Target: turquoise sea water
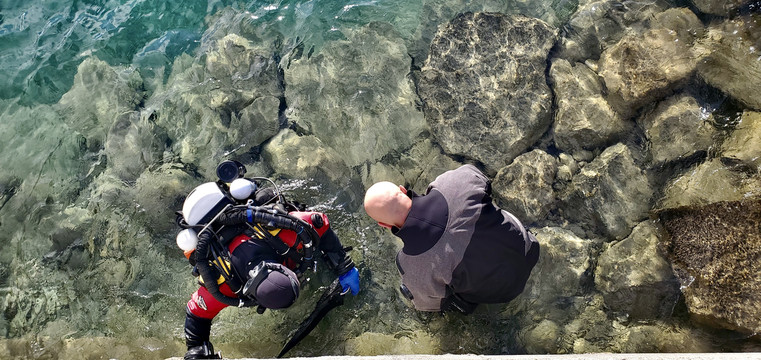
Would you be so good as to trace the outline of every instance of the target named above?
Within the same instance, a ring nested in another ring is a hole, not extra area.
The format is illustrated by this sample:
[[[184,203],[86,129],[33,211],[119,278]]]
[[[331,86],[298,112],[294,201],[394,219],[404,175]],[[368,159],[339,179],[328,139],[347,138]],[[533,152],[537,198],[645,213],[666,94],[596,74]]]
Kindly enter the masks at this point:
[[[348,1],[181,1],[135,0],[92,1],[0,0],[0,212],[0,310],[1,358],[77,359],[84,358],[161,358],[183,354],[182,332],[185,302],[195,287],[186,262],[174,244],[173,212],[179,205],[161,197],[160,190],[185,191],[203,179],[199,164],[186,164],[192,182],[181,176],[155,179],[163,188],[137,177],[113,180],[102,174],[112,164],[104,160],[105,136],[92,129],[99,126],[86,123],[120,101],[140,110],[162,103],[151,95],[176,94],[165,87],[172,75],[194,77],[191,63],[204,55],[211,41],[228,33],[243,33],[263,48],[273,48],[272,58],[281,59],[316,53],[371,23],[391,27],[408,51],[410,69],[419,68],[425,60],[432,35],[441,24],[463,11],[491,11],[537,17],[560,29],[563,36],[571,32],[568,24],[581,6],[578,0],[524,0],[438,1],[378,0]],[[358,179],[370,171],[355,165],[353,174],[324,187],[312,179],[283,179],[281,186],[298,198],[311,199],[317,210],[327,212],[344,240],[355,246],[355,259],[361,266],[364,292],[323,322],[292,356],[446,353],[509,354],[531,352],[526,337],[561,331],[549,325],[524,333],[515,309],[488,305],[471,318],[438,316],[411,311],[395,296],[397,275],[393,263],[394,248],[381,240],[389,237],[358,211]],[[673,307],[673,318],[636,322],[618,314],[605,313],[588,280],[582,293],[557,299],[558,313],[577,311],[573,323],[559,325],[568,332],[557,352],[573,350],[608,352],[698,351],[758,351],[758,344],[746,334],[695,326],[688,319],[684,303],[666,304]],[[216,319],[211,340],[229,357],[273,357],[330,279],[325,274],[316,276],[295,308],[258,317],[251,311],[226,311]],[[620,12],[645,10],[656,4],[670,7],[693,6],[689,0],[663,1],[612,1]],[[163,163],[176,163],[176,154],[135,154],[156,170]],[[716,112],[717,120],[731,125],[739,121],[734,102]],[[271,169],[258,161],[258,148],[244,154],[263,174]],[[94,109],[71,111],[65,95],[71,91],[72,98]],[[128,87],[133,98],[109,102],[122,88]],[[703,98],[719,103],[726,97],[715,90]],[[163,133],[156,142],[179,149]],[[70,125],[74,116],[82,116],[81,132]],[[88,87],[108,93],[101,98],[98,93],[81,95]],[[103,61],[115,71],[105,71],[91,59]],[[92,72],[75,76],[83,62]],[[101,83],[116,84],[113,94]],[[553,324],[537,317],[532,324]],[[744,13],[757,11],[755,6],[745,6]],[[600,24],[603,39],[608,24]]]
[[[175,57],[183,53],[194,54],[207,27],[209,19],[226,7],[234,8],[237,14],[246,18],[245,22],[266,39],[282,34],[285,42],[292,45],[300,43],[319,47],[326,41],[343,37],[341,30],[358,27],[374,21],[390,22],[404,37],[410,38],[424,19],[420,19],[424,2],[392,0],[358,1],[180,1],[4,1],[0,7],[0,40],[0,99],[19,99],[23,104],[54,103],[69,89],[77,67],[86,57],[95,56],[112,65],[132,66],[148,74],[154,69],[170,65]],[[515,1],[488,1],[464,2],[453,7],[462,10],[496,10],[539,16],[558,10],[562,17],[568,17],[579,3],[571,0],[529,2]]]

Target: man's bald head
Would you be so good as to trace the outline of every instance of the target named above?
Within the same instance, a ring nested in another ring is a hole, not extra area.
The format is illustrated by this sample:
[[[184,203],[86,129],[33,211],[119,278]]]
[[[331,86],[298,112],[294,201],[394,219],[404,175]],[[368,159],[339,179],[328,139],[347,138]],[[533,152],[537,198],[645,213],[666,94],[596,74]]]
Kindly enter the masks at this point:
[[[366,192],[364,199],[364,205],[366,213],[384,227],[390,228],[394,226],[401,227],[405,222],[411,206],[411,199],[406,195],[407,191],[403,186],[398,186],[393,183],[386,181],[373,184]]]

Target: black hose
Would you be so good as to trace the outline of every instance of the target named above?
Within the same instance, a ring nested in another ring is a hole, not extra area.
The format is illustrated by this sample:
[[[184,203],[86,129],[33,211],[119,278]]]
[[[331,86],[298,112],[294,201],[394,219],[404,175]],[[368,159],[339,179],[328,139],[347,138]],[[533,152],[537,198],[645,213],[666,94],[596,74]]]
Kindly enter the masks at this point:
[[[314,262],[313,258],[315,241],[319,239],[319,235],[311,225],[305,221],[288,214],[270,212],[269,209],[257,208],[251,208],[251,217],[254,223],[262,224],[270,227],[290,230],[295,232],[298,239],[303,243],[304,256],[299,269],[302,273],[308,270]],[[206,288],[215,299],[226,305],[240,307],[257,305],[253,299],[235,298],[224,295],[219,289],[217,279],[220,275],[210,264],[210,251],[211,231],[202,230],[198,237],[198,241],[196,249],[196,266]],[[217,220],[221,225],[235,225],[247,222],[247,214],[240,212],[238,216],[226,216],[222,213]],[[247,207],[237,207],[244,209],[250,209]]]
[[[303,220],[285,213],[274,212],[267,208],[255,207],[250,208],[239,206],[235,208],[242,209],[251,210],[251,219],[253,223],[264,225],[268,227],[284,229],[293,231],[297,234],[297,238],[303,243],[304,254],[302,263],[299,269],[300,273],[305,271],[313,264],[314,247],[319,237],[319,235],[310,224]],[[246,222],[249,220],[245,211],[241,211],[235,216],[227,216],[224,214],[218,218],[219,223],[225,225],[235,225]]]
[[[229,306],[244,307],[257,305],[255,301],[250,299],[235,298],[224,295],[220,290],[217,281],[219,274],[209,263],[209,244],[211,236],[210,232],[204,231],[197,237],[199,238],[196,250],[197,261],[196,265],[198,272],[202,279],[205,287],[214,298],[218,301]]]

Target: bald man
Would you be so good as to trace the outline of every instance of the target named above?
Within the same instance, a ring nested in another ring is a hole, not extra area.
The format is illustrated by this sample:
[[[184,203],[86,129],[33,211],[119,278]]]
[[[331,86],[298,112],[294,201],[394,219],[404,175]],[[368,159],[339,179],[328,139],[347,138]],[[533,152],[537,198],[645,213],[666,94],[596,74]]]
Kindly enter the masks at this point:
[[[456,311],[469,314],[481,303],[505,303],[517,297],[522,291],[539,255],[539,245],[535,237],[529,233],[515,216],[492,204],[490,180],[473,165],[465,165],[440,175],[428,186],[425,195],[419,195],[399,185],[384,181],[372,185],[365,194],[364,205],[367,214],[403,241],[403,249],[397,254],[396,263],[402,278],[401,292],[419,311]]]

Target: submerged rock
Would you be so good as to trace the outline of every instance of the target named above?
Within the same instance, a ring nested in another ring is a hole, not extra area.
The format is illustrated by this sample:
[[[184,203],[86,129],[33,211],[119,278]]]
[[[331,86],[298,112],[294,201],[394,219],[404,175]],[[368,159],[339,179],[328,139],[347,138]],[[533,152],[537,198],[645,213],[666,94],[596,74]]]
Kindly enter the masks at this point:
[[[501,208],[513,214],[526,225],[542,220],[555,205],[555,193],[552,186],[558,169],[558,160],[545,152],[537,149],[519,156],[509,165],[499,170],[492,184],[492,189],[496,199]]]
[[[601,1],[581,1],[579,7],[565,26],[557,48],[557,57],[565,59],[573,63],[599,59],[602,52],[619,41],[627,32],[635,30],[642,26],[642,22],[667,9],[672,5],[666,1],[660,0],[643,1],[635,0],[605,0]]]
[[[750,334],[758,334],[761,329],[761,311],[758,305],[758,299],[761,294],[761,269],[758,260],[761,255],[761,198],[757,197],[733,202],[722,202],[696,207],[683,207],[658,211],[658,216],[669,236],[664,243],[675,273],[681,282],[686,304],[693,319],[708,325],[735,330]]]
[[[560,195],[562,215],[566,218],[577,223],[594,232],[612,238],[620,239],[628,235],[634,226],[647,217],[653,192],[646,174],[635,163],[630,149],[625,144],[618,144],[608,148],[590,163],[585,166],[573,179],[567,189]]]
[[[104,142],[108,131],[116,120],[121,114],[135,110],[143,100],[142,85],[142,79],[137,71],[126,69],[113,68],[105,62],[93,57],[84,60],[78,67],[72,88],[64,95],[55,107],[65,122],[69,127],[85,136],[88,140],[100,144]]]
[[[165,131],[148,118],[142,117],[138,111],[124,113],[117,117],[109,131],[105,146],[105,151],[109,168],[121,179],[125,181],[134,181],[148,166],[162,162],[168,138]]]
[[[631,123],[626,122],[612,109],[603,95],[604,91],[602,81],[594,71],[584,64],[580,63],[573,64],[561,59],[553,62],[550,72],[557,108],[553,127],[555,144],[561,150],[574,153],[584,149],[592,150],[612,144],[618,141],[624,132],[632,127]]]
[[[655,353],[708,353],[712,352],[708,343],[705,339],[707,335],[693,329],[676,326],[672,326],[641,324],[616,324],[615,333],[615,338],[611,343],[611,347],[615,353],[640,353],[644,352]]]
[[[742,172],[734,171],[732,167],[726,165],[719,159],[711,159],[700,164],[695,165],[671,181],[664,189],[663,196],[658,202],[658,208],[673,208],[683,206],[692,206],[705,205],[716,202],[725,201],[735,201],[740,200],[750,195],[761,195],[761,177],[748,175]]]
[[[15,254],[21,249],[14,245],[15,241],[22,239],[29,239],[31,233],[43,233],[49,230],[43,227],[39,232],[35,230],[39,224],[40,219],[63,210],[77,198],[82,190],[88,169],[88,161],[92,160],[92,151],[98,151],[101,144],[93,145],[94,149],[90,149],[90,145],[99,141],[89,142],[82,134],[61,123],[60,114],[56,112],[52,106],[42,105],[32,108],[24,107],[0,101],[0,107],[4,108],[0,114],[0,151],[3,155],[0,166],[0,249],[13,248],[5,251],[6,255]],[[32,258],[40,257],[50,250],[41,249],[42,253],[33,253]],[[0,276],[3,272],[1,264],[10,262],[10,257],[0,262]]]
[[[650,152],[654,163],[659,164],[676,161],[682,159],[688,158],[698,153],[705,154],[714,143],[713,137],[717,132],[711,124],[712,116],[699,105],[694,97],[686,94],[680,94],[661,102],[653,111],[646,114],[639,120],[640,125],[644,128],[646,137],[650,144]]]
[[[626,36],[615,45],[602,53],[600,61],[600,74],[604,79],[609,95],[608,99],[617,111],[629,117],[639,108],[644,105],[670,95],[672,91],[683,84],[696,69],[698,57],[693,51],[692,47],[695,40],[703,34],[704,27],[698,18],[688,8],[668,9],[654,17],[648,29],[641,34],[634,33]]]
[[[445,152],[479,160],[493,173],[506,165],[530,146],[544,134],[551,122],[551,93],[546,82],[547,55],[556,37],[556,30],[540,20],[492,13],[466,13],[458,16],[440,29],[433,41],[428,59],[420,74],[419,89],[426,120]]]
[[[595,271],[595,285],[603,294],[607,306],[613,310],[623,312],[632,318],[639,319],[648,319],[667,318],[671,315],[679,297],[679,285],[668,262],[658,248],[660,238],[658,229],[648,220],[637,225],[628,237],[618,242],[605,246],[597,261],[597,267]]]
[[[165,164],[158,168],[143,172],[136,182],[136,206],[139,210],[137,218],[144,224],[149,224],[149,231],[158,236],[176,227],[174,220],[174,211],[181,209],[185,197],[195,186],[199,185],[199,181],[188,173],[178,164]]]
[[[438,339],[425,332],[419,330],[403,335],[386,334],[380,333],[366,332],[359,336],[346,341],[347,352],[357,356],[370,356],[396,354],[397,355],[420,354],[436,354],[441,346]]]
[[[584,295],[584,286],[591,278],[590,266],[593,260],[592,256],[596,243],[590,240],[579,238],[571,232],[562,228],[554,227],[545,227],[531,230],[535,235],[542,247],[538,263],[532,271],[524,291],[514,302],[528,306],[532,314],[540,318],[546,318],[567,321],[571,315],[563,311],[567,304],[572,303],[575,297]]]
[[[208,45],[208,52],[202,55],[203,62],[186,56],[177,57],[173,66],[173,71],[165,88],[153,95],[146,103],[145,117],[154,118],[156,125],[166,130],[173,151],[183,163],[191,163],[197,165],[201,174],[208,178],[215,178],[215,170],[218,163],[227,158],[230,152],[240,149],[255,149],[277,133],[280,127],[279,110],[283,91],[279,77],[279,69],[271,48],[265,44],[255,44],[239,35],[230,34]]]
[[[367,165],[362,174],[364,186],[368,188],[378,181],[389,181],[400,185],[404,185],[417,192],[422,194],[430,183],[439,175],[449,170],[453,170],[463,165],[446,156],[439,147],[429,139],[425,139],[418,142],[411,148],[399,154],[391,160],[387,159]]]
[[[374,23],[346,34],[348,39],[331,42],[325,45],[319,53],[292,61],[285,70],[287,105],[286,116],[307,133],[316,137],[325,145],[342,154],[340,158],[349,166],[355,166],[368,161],[374,162],[396,149],[409,148],[426,127],[422,114],[415,106],[416,96],[414,86],[409,76],[410,59],[399,35],[390,26]]]
[[[558,0],[554,1],[530,0],[512,0],[504,1],[482,0],[423,0],[419,18],[420,22],[413,34],[411,41],[408,46],[410,54],[418,65],[423,64],[429,53],[431,42],[435,35],[438,27],[448,22],[459,14],[469,12],[488,12],[517,15],[518,14],[539,19],[553,26],[561,26],[573,15],[579,5],[579,0]]]
[[[731,134],[725,141],[722,146],[722,162],[729,165],[740,165],[742,170],[746,170],[751,173],[755,172],[761,175],[761,113],[757,112],[745,111],[742,116],[740,121],[735,127]]]
[[[699,42],[699,50],[705,57],[698,66],[698,73],[707,82],[748,106],[756,110],[761,110],[761,92],[758,85],[761,81],[761,15],[746,16],[711,24],[705,39]]]
[[[339,179],[345,178],[350,172],[342,158],[341,154],[327,146],[315,136],[311,135],[300,136],[290,129],[284,129],[263,147],[263,159],[272,166],[276,174],[295,179],[314,179],[319,183],[339,185]]]
[[[283,91],[279,80],[278,65],[272,56],[272,50],[253,43],[247,39],[235,34],[229,34],[214,43],[211,49],[205,56],[205,74],[215,83],[211,89],[211,107],[236,111],[240,111],[258,98],[264,96],[276,99],[281,97]]]
[[[741,5],[752,2],[753,1],[747,0],[691,0],[692,3],[702,12],[710,14],[726,16],[737,10]]]
[[[560,326],[551,320],[545,319],[526,332],[522,339],[528,353],[538,354],[539,353],[556,353],[559,347],[558,340],[561,336],[562,332]]]

